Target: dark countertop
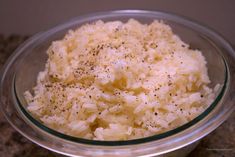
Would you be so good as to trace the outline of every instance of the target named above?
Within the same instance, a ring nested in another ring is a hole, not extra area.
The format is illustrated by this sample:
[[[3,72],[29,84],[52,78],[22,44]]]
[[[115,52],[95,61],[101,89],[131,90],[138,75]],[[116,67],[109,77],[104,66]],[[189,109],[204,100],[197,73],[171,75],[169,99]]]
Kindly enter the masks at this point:
[[[204,138],[196,148],[188,157],[235,157],[235,132],[234,134],[235,126],[235,111],[219,128],[218,128],[210,134]],[[6,121],[1,112],[0,113],[0,157],[62,157],[62,155],[52,152],[41,147],[33,143],[21,135],[11,127],[9,123]],[[28,37],[25,37],[14,35],[7,37],[0,35],[0,69],[6,60],[11,54],[18,45],[24,41]]]

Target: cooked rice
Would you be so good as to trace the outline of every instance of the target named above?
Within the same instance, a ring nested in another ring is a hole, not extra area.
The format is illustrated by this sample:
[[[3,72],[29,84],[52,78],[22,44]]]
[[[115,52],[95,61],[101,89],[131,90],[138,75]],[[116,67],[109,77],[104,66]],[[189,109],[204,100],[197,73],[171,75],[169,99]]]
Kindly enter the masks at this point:
[[[157,134],[173,129],[193,119],[205,110],[212,102],[215,96],[215,91],[208,87],[209,81],[205,58],[199,50],[193,50],[176,35],[172,31],[171,27],[160,21],[155,20],[149,25],[140,23],[134,19],[130,19],[126,24],[119,21],[108,22],[98,21],[94,23],[84,25],[74,31],[70,30],[62,40],[53,41],[47,52],[49,57],[45,66],[45,70],[39,73],[36,86],[32,95],[29,91],[25,91],[25,97],[28,103],[27,109],[39,120],[48,127],[69,135],[90,139],[99,140],[124,140],[140,138]]]

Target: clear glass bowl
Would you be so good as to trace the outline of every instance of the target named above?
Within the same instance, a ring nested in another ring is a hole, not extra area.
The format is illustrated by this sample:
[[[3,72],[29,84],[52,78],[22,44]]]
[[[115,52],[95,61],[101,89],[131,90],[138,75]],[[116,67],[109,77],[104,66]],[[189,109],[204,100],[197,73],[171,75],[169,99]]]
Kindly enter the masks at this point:
[[[204,137],[220,125],[230,115],[234,108],[235,76],[234,77],[235,65],[235,53],[229,44],[219,35],[207,28],[203,26],[179,16],[161,12],[137,10],[123,10],[119,11],[112,11],[93,14],[76,18],[66,23],[53,28],[48,31],[37,34],[28,40],[18,48],[8,60],[3,68],[1,73],[0,94],[1,109],[11,125],[23,135],[32,141],[48,149],[65,155],[76,156],[138,156],[142,155],[155,156],[184,156],[191,151],[197,141]],[[149,23],[156,19],[162,20],[172,27],[173,31],[180,36],[182,40],[189,44],[193,48],[201,50],[207,61],[208,71],[211,82],[210,86],[213,87],[218,83],[222,85],[214,101],[206,110],[193,120],[175,129],[156,135],[149,137],[132,140],[122,141],[97,141],[78,138],[63,134],[47,127],[32,117],[25,108],[26,103],[23,94],[27,90],[35,86],[38,73],[43,70],[47,59],[46,51],[52,41],[62,38],[69,29],[74,29],[86,23],[98,20],[108,21],[119,20],[124,22],[131,18],[135,18],[143,23]]]

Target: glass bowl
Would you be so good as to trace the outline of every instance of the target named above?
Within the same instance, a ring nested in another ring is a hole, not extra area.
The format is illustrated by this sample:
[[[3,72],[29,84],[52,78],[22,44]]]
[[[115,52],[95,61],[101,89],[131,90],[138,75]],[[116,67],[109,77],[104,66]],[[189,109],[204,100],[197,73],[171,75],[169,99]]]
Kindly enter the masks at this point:
[[[233,112],[234,107],[233,100],[234,102],[235,80],[234,74],[235,68],[235,53],[229,44],[219,35],[207,28],[203,26],[179,16],[161,12],[154,11],[132,10],[121,10],[119,11],[113,11],[97,13],[79,17],[65,23],[49,30],[35,35],[19,47],[8,60],[1,71],[0,94],[1,109],[11,125],[23,135],[39,145],[48,149],[65,155],[74,156],[141,156],[145,155],[152,156],[185,156],[193,149],[198,141],[215,129]],[[74,29],[84,24],[99,20],[107,21],[120,20],[124,22],[131,18],[136,19],[143,23],[149,23],[156,19],[162,20],[172,27],[174,33],[180,36],[183,41],[190,44],[191,48],[200,49],[207,60],[208,73],[211,80],[210,87],[214,87],[218,83],[222,85],[214,101],[206,110],[193,120],[175,129],[156,135],[144,138],[124,141],[98,141],[78,138],[63,134],[47,127],[35,119],[30,114],[25,108],[26,102],[23,95],[25,91],[35,86],[38,73],[43,70],[47,59],[46,51],[52,41],[60,39],[64,36],[69,29]]]

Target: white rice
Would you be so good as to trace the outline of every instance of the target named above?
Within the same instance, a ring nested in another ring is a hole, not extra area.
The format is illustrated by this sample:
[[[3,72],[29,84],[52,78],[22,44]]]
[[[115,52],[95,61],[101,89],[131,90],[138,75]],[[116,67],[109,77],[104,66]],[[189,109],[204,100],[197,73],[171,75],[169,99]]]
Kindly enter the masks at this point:
[[[35,86],[33,95],[28,91],[25,92],[25,97],[28,103],[27,109],[39,120],[47,126],[63,133],[78,137],[100,140],[123,140],[140,138],[161,133],[179,126],[193,119],[205,110],[213,100],[216,92],[207,86],[210,82],[208,76],[205,58],[199,50],[193,50],[176,35],[172,31],[170,27],[162,22],[156,20],[148,25],[140,23],[134,19],[130,19],[126,24],[119,21],[108,22],[98,21],[94,23],[84,25],[74,31],[70,30],[62,40],[54,41],[49,48],[47,52],[49,57],[44,71],[39,73],[36,88]]]

